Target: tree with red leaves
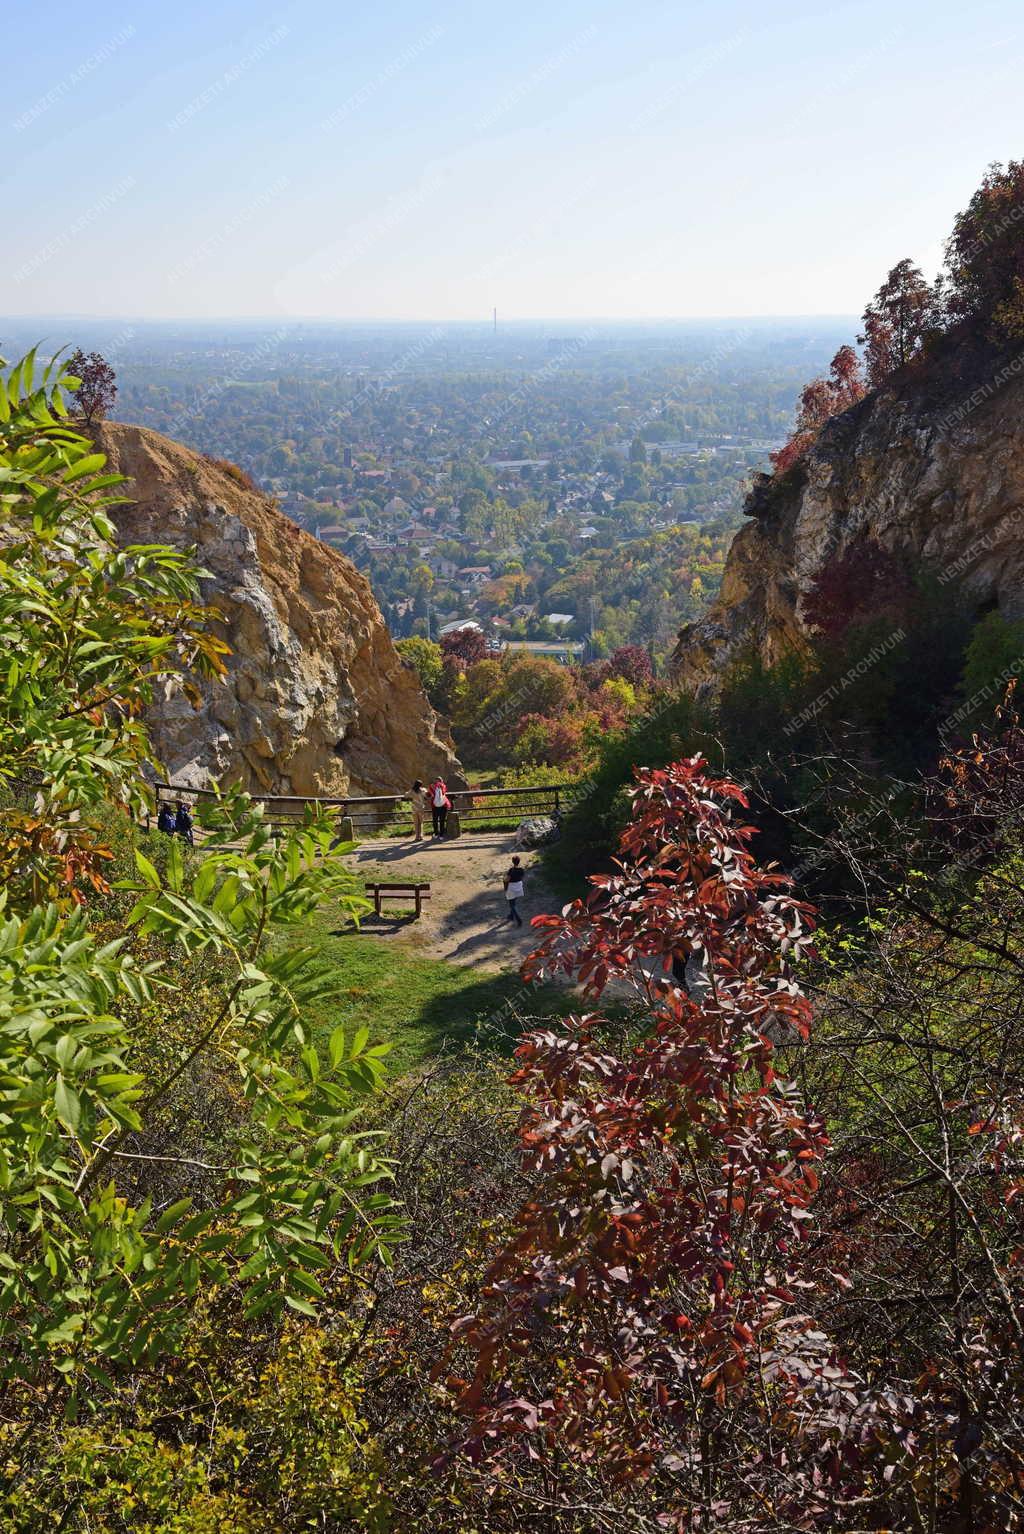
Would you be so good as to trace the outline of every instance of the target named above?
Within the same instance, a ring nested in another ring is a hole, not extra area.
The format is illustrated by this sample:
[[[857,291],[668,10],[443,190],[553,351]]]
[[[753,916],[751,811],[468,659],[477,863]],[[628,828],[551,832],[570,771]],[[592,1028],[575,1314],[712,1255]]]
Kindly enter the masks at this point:
[[[444,635],[440,641],[443,665],[452,666],[461,671],[486,658],[488,654],[487,643],[480,629],[466,626]]]
[[[893,268],[863,314],[864,331],[857,339],[865,349],[865,361],[869,384],[874,388],[883,384],[893,372],[907,365],[920,351],[934,320],[935,295],[920,270],[907,258]]]
[[[949,275],[949,305],[952,319],[972,321],[998,343],[1024,336],[1024,162],[1010,162],[1007,166],[993,164],[966,209],[958,215],[946,247],[946,262]]]
[[[824,1447],[861,1408],[857,1385],[805,1313],[815,1290],[835,1290],[843,1281],[802,1259],[827,1135],[792,1083],[775,1075],[776,1045],[807,1039],[812,1011],[793,975],[793,965],[812,950],[813,912],[789,893],[786,876],[757,866],[748,848],[754,830],[733,818],[748,802],[736,784],[711,777],[696,757],[660,771],[637,770],[632,823],[621,836],[616,873],[591,878],[592,896],[534,924],[547,935],[523,968],[528,980],[573,975],[591,999],[624,982],[639,996],[646,1016],[621,1034],[594,1012],[526,1036],[518,1051],[517,1083],[526,1099],[519,1138],[532,1187],[509,1240],[490,1266],[478,1311],[456,1323],[453,1350],[473,1357],[472,1378],[458,1385],[472,1452],[483,1460],[509,1454],[517,1441],[554,1466],[564,1454],[598,1456],[621,1485],[640,1475],[666,1484],[665,1528],[723,1528],[756,1488],[781,1509],[823,1507],[862,1485],[857,1451],[841,1460]],[[736,1475],[737,1444],[749,1459]]]
[[[93,422],[104,418],[113,406],[117,393],[115,369],[96,351],[86,354],[79,348],[68,358],[68,373],[79,380],[79,387],[72,397],[72,412],[81,419],[86,426],[91,426]]]
[[[907,573],[895,557],[872,539],[859,541],[825,564],[810,584],[802,604],[803,615],[806,625],[829,641],[840,641],[852,625],[866,619],[898,618],[906,615],[906,606],[913,589]]]
[[[830,365],[829,376],[812,380],[802,391],[795,429],[789,440],[779,452],[770,455],[775,474],[783,474],[805,455],[828,420],[849,408],[863,397],[865,390],[859,359],[853,347],[844,344],[836,353]]]
[[[609,658],[607,675],[621,677],[637,688],[649,687],[654,682],[654,674],[650,654],[643,646],[634,644],[621,646],[614,651]]]
[[[853,347],[847,344],[839,348],[831,361],[828,385],[830,397],[830,415],[838,414],[854,405],[864,396],[865,388],[859,356]]]

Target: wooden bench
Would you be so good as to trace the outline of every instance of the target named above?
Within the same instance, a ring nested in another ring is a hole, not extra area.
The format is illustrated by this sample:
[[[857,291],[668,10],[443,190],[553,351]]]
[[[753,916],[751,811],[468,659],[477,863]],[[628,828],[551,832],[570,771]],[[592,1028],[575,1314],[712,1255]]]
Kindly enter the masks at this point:
[[[411,883],[368,883],[366,887],[368,892],[373,898],[376,917],[381,917],[381,907],[383,898],[413,900],[415,905],[415,918],[420,919],[422,908],[422,901],[430,899],[430,882]]]

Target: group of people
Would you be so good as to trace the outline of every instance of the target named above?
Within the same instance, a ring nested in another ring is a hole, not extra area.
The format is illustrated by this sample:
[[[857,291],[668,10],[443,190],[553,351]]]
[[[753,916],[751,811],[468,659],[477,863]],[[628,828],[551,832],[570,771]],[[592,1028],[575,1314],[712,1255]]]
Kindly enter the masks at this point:
[[[424,816],[430,812],[434,837],[444,837],[446,833],[447,818],[451,805],[445,782],[438,776],[426,789],[420,779],[413,783],[409,796],[412,805],[413,825],[413,841],[423,840]]]
[[[190,846],[194,846],[194,824],[190,809],[179,799],[174,807],[167,801],[161,801],[157,818],[157,829],[169,835],[180,835]]]
[[[425,815],[430,812],[434,837],[444,838],[451,803],[444,780],[438,777],[426,788],[420,779],[414,782],[409,795],[413,812],[414,841],[422,841]],[[194,844],[194,821],[188,806],[181,799],[173,806],[166,800],[160,803],[157,819],[157,829],[169,835],[180,835],[190,846]],[[521,928],[523,922],[518,909],[518,903],[525,893],[525,874],[519,855],[513,855],[502,880],[508,911],[507,922]]]
[[[424,821],[428,812],[431,816],[433,836],[442,839],[446,834],[447,818],[451,803],[444,780],[439,776],[426,787],[419,778],[413,782],[409,795],[412,808],[413,826],[413,842],[424,840]],[[502,881],[508,909],[507,923],[522,927],[523,921],[518,910],[518,903],[525,893],[525,874],[519,855],[513,855],[510,866],[504,874]]]

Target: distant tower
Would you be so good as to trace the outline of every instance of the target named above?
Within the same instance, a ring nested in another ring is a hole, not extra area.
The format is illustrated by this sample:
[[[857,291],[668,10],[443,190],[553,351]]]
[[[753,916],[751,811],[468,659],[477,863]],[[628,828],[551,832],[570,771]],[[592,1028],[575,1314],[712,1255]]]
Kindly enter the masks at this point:
[[[496,307],[493,310],[493,330],[496,335],[497,329],[497,312]]]

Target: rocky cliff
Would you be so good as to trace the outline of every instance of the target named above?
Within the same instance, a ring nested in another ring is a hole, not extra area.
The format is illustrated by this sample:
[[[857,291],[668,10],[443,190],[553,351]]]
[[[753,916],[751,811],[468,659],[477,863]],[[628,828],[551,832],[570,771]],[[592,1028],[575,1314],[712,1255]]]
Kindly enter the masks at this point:
[[[704,617],[681,630],[673,664],[676,677],[695,692],[713,690],[729,660],[742,648],[754,645],[768,664],[806,639],[800,600],[821,568],[865,538],[915,565],[928,565],[952,594],[959,587],[977,609],[992,605],[1011,618],[1024,617],[1024,357],[994,359],[967,381],[938,376],[906,380],[872,395],[827,425],[804,461],[779,480],[758,480],[744,509],[751,520],[737,535],[730,550],[719,599]]]
[[[165,542],[177,547],[196,546],[199,563],[210,572],[203,596],[224,615],[224,636],[232,649],[225,681],[203,687],[203,706],[198,714],[181,695],[154,705],[149,722],[158,755],[173,780],[198,786],[212,777],[241,782],[250,789],[282,793],[366,794],[405,791],[416,776],[426,780],[439,772],[459,786],[463,782],[448,731],[429,704],[414,672],[402,665],[365,578],[341,554],[305,533],[223,468],[149,429],[107,422],[96,435],[113,468],[128,477],[131,503],[116,510],[124,542]]]

